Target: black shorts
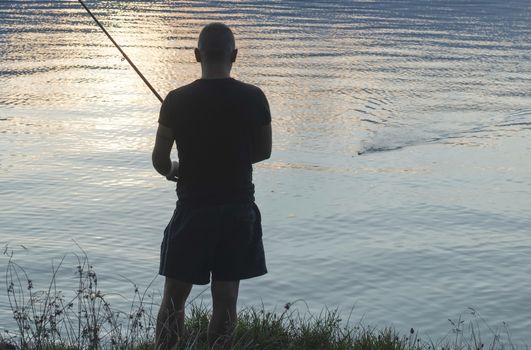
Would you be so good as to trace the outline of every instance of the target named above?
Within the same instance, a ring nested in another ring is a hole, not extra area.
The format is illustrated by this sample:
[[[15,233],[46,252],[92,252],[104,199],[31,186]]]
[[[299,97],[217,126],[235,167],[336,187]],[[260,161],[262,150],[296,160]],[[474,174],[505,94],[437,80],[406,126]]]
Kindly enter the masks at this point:
[[[211,272],[213,280],[233,281],[260,276],[267,273],[262,238],[261,217],[258,207],[253,203],[235,203],[216,205],[194,206],[178,203],[171,219],[164,232],[164,236],[161,246],[161,250],[159,274],[195,284],[209,284]]]

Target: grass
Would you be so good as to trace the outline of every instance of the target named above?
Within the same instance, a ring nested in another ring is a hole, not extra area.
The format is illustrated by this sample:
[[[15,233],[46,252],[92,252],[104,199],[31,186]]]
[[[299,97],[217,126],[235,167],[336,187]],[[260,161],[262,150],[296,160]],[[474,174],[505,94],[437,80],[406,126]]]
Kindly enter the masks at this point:
[[[124,349],[141,350],[154,349],[155,313],[159,310],[147,288],[143,293],[135,286],[130,308],[125,312],[114,309],[108,301],[108,295],[99,289],[97,274],[84,253],[77,257],[76,275],[77,285],[73,295],[69,296],[57,289],[56,280],[64,259],[56,266],[52,266],[52,273],[49,284],[43,290],[36,290],[25,270],[10,255],[6,273],[6,290],[16,328],[0,334],[0,350],[15,349]],[[500,334],[491,329],[487,336],[481,334],[480,330],[485,329],[486,323],[474,310],[469,310],[475,317],[474,321],[465,322],[460,319],[450,322],[451,330],[445,338],[434,341],[429,338],[421,338],[413,328],[406,334],[400,334],[392,328],[378,329],[351,322],[350,318],[343,320],[338,309],[325,309],[317,315],[309,312],[307,306],[300,311],[299,306],[305,306],[303,299],[290,303],[286,303],[280,312],[265,310],[264,306],[241,309],[238,314],[238,323],[229,349],[305,349],[416,350],[473,350],[518,349],[511,342],[508,329],[504,334],[507,341],[503,342]],[[193,299],[187,305],[184,335],[176,349],[208,349],[206,332],[211,309]]]

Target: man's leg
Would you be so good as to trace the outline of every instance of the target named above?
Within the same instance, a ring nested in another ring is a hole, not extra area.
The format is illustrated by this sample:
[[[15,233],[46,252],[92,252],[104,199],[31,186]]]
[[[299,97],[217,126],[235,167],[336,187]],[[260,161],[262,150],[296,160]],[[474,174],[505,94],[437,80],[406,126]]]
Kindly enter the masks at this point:
[[[239,281],[219,281],[213,280],[211,286],[213,302],[213,312],[208,329],[208,340],[210,349],[223,349],[225,343],[229,340],[236,325],[237,319],[236,309],[239,286]]]
[[[178,339],[182,336],[184,328],[184,312],[186,300],[193,286],[191,283],[179,281],[175,279],[166,277],[165,282],[163,297],[157,319],[156,332],[156,350],[163,350],[169,349],[177,343]]]

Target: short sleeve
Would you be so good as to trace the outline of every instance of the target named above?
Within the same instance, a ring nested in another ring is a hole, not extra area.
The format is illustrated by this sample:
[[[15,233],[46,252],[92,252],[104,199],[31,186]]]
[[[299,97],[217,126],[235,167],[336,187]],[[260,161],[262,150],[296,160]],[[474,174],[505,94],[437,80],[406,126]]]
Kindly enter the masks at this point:
[[[172,111],[174,110],[171,95],[172,97],[172,93],[170,92],[166,97],[164,100],[160,109],[158,123],[165,126],[169,128],[173,128],[175,122],[174,119],[174,114]]]
[[[259,93],[257,106],[259,106],[259,110],[257,112],[257,116],[259,125],[267,125],[271,123],[271,116],[269,104],[267,99],[264,93],[260,90],[259,89]]]

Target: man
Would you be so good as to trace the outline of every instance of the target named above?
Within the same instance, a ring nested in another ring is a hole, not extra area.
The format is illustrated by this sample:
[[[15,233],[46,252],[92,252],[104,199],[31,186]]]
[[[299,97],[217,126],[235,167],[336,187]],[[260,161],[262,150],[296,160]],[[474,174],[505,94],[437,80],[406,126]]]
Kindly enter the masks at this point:
[[[269,158],[271,151],[271,118],[267,99],[260,89],[252,85],[243,83],[230,77],[230,71],[238,53],[232,31],[222,23],[211,23],[202,29],[195,52],[196,60],[201,63],[202,75],[200,79],[170,92],[162,104],[152,160],[155,169],[169,180],[177,182],[177,204],[173,216],[165,230],[161,249],[160,274],[165,276],[164,294],[157,320],[157,349],[168,349],[175,345],[183,331],[185,303],[193,284],[208,284],[212,275],[213,312],[208,329],[209,348],[220,349],[225,346],[236,324],[236,305],[240,280],[266,274],[266,269],[262,239],[260,212],[254,202],[254,186],[252,182],[252,164]],[[174,141],[177,147],[179,162],[169,160]]]

